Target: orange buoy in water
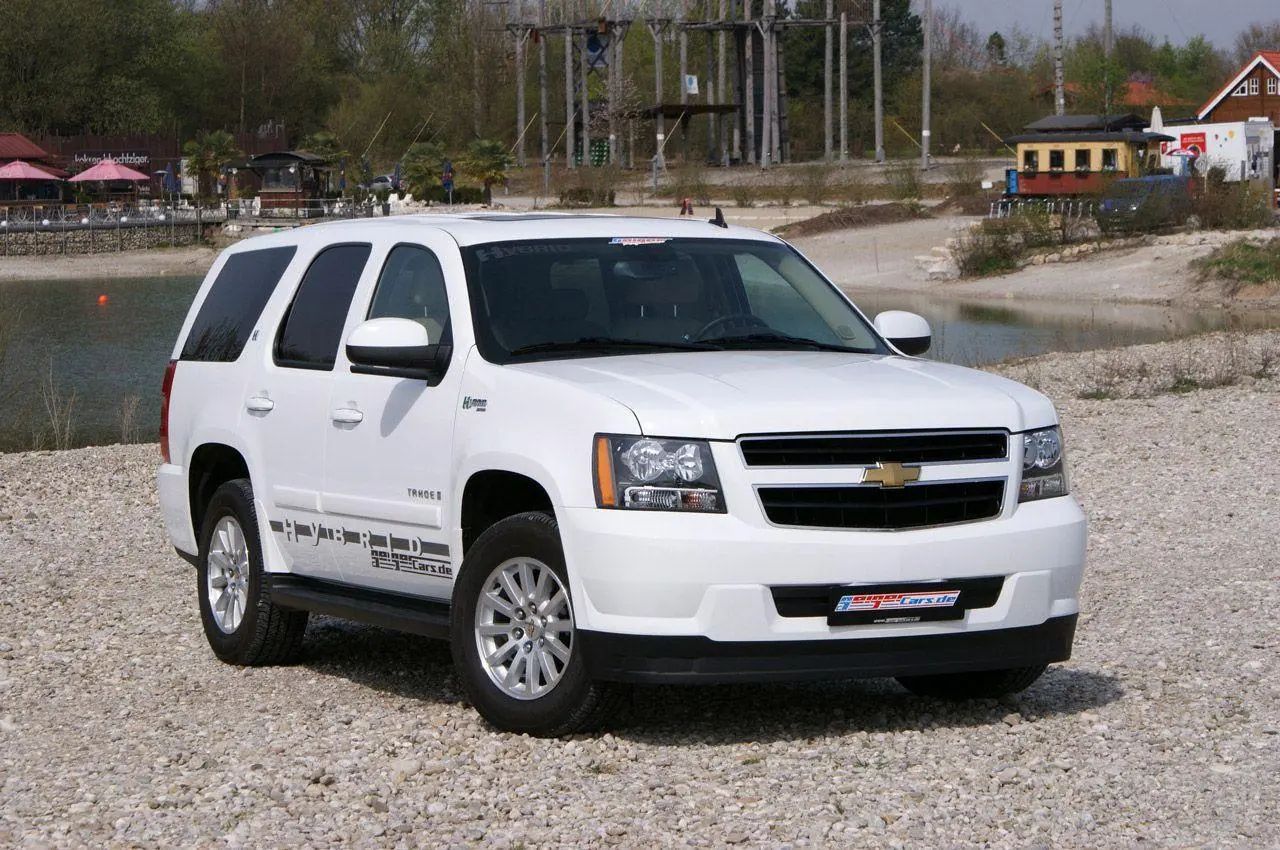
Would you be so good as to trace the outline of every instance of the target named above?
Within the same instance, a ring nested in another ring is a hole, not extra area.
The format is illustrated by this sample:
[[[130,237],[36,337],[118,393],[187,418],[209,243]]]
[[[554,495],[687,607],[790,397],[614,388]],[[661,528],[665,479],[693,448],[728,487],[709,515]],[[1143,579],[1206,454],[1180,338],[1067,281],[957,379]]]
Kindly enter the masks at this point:
[[[106,294],[100,294],[98,297],[97,302],[99,305],[103,305],[107,303],[109,299]]]

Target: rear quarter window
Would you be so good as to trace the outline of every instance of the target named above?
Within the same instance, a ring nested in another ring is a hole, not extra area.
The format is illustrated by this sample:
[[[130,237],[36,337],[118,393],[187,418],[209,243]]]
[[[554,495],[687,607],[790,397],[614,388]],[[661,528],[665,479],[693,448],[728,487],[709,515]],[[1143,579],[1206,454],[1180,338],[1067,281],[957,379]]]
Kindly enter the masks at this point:
[[[289,246],[241,252],[230,256],[219,273],[203,302],[188,334],[180,356],[181,360],[214,362],[232,362],[238,359],[268,300],[296,252],[296,247]]]

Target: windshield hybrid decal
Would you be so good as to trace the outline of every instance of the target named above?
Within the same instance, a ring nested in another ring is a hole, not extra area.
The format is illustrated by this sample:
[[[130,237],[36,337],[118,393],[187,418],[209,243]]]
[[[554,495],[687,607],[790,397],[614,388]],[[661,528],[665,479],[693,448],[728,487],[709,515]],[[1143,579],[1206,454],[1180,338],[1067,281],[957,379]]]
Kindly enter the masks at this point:
[[[510,257],[526,255],[569,253],[573,250],[572,246],[559,243],[552,243],[538,242],[529,244],[503,245],[494,245],[479,249],[475,253],[476,258],[481,262],[485,262]]]
[[[615,237],[609,240],[609,245],[634,246],[653,245],[664,244],[670,241],[670,237]]]

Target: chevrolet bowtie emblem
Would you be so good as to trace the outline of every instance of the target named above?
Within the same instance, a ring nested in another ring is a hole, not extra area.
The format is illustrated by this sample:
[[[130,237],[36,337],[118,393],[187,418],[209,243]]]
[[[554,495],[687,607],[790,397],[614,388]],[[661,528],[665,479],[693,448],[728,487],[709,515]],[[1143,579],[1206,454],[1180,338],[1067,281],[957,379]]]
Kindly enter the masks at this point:
[[[863,471],[862,483],[867,484],[878,483],[884,488],[903,488],[907,482],[914,482],[920,478],[921,472],[920,467],[906,467],[896,462],[878,462],[874,468],[868,468]]]

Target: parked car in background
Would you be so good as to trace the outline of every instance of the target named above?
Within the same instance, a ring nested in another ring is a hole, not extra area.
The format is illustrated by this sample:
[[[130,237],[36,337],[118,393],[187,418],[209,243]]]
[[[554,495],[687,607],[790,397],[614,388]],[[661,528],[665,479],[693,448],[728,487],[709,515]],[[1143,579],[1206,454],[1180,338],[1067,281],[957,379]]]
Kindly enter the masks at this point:
[[[1188,178],[1171,175],[1154,175],[1143,177],[1116,180],[1105,189],[1096,216],[1101,230],[1107,233],[1121,231],[1148,231],[1182,224],[1190,214],[1192,207],[1192,181]]]

